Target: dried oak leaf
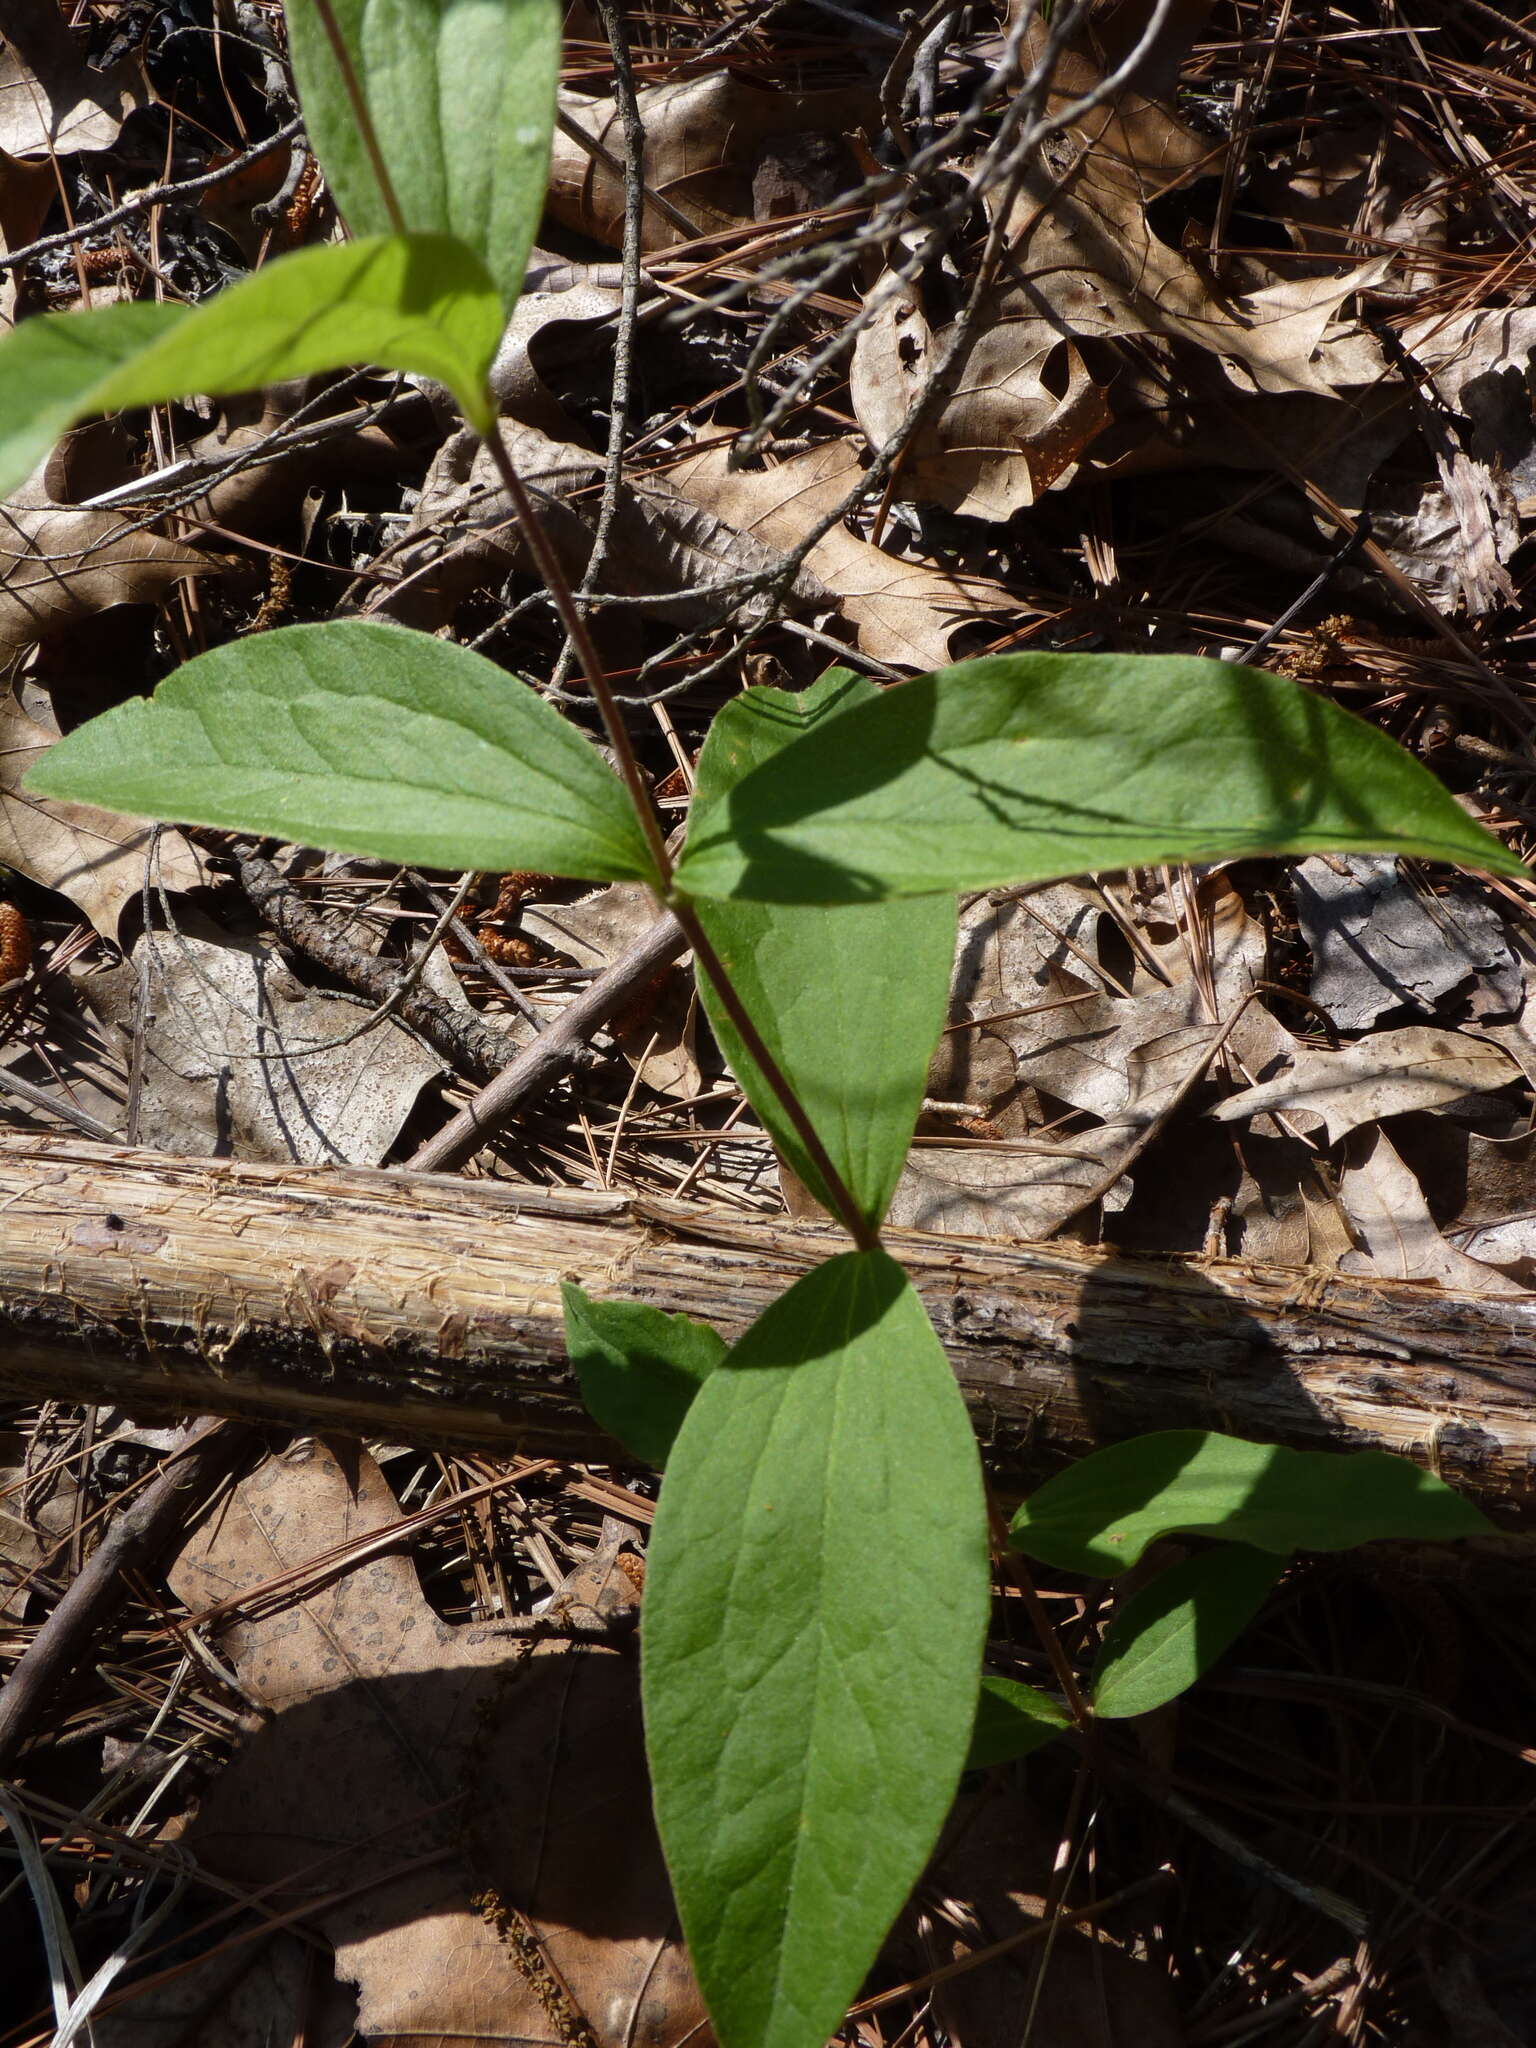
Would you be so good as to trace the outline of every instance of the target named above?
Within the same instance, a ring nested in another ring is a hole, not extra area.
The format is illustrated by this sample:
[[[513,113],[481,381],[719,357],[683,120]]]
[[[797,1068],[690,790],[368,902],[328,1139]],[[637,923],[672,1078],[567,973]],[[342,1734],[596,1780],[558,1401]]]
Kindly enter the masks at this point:
[[[366,1016],[353,1002],[305,988],[270,947],[234,941],[191,914],[180,931],[141,935],[129,963],[86,981],[82,991],[97,1013],[127,1032],[137,1023],[145,1043],[140,1128],[142,1142],[167,1152],[313,1164],[375,1165],[384,1157],[424,1086],[442,1072],[442,1061],[393,1018],[376,1024],[364,1038],[337,1046]]]
[[[93,806],[55,802],[25,792],[22,778],[59,736],[27,715],[11,697],[0,706],[0,864],[68,897],[103,936],[115,940],[122,906],[141,891],[152,826]],[[160,839],[157,872],[168,888],[182,891],[199,885],[203,878],[199,858],[185,839],[174,830],[163,830]]]
[[[1355,1235],[1358,1247],[1340,1261],[1343,1270],[1391,1279],[1428,1281],[1448,1289],[1490,1295],[1516,1295],[1530,1292],[1514,1278],[1455,1249],[1445,1240],[1434,1220],[1418,1180],[1381,1129],[1360,1129],[1346,1140],[1345,1164],[1339,1182],[1339,1201]]]
[[[1517,1010],[1523,997],[1521,972],[1502,923],[1482,892],[1460,882],[1439,896],[1409,885],[1393,856],[1330,855],[1312,857],[1298,864],[1292,875],[1298,921],[1314,957],[1310,992],[1336,1025],[1346,1031],[1366,1028],[1385,1012],[1405,1006],[1428,1014],[1438,1000],[1472,983],[1475,1005],[1483,1016]]]
[[[637,96],[645,139],[645,182],[649,196],[643,223],[643,247],[652,252],[754,220],[754,173],[765,142],[789,135],[844,136],[875,106],[872,95],[858,88],[789,93],[766,89],[724,70],[647,89]],[[553,217],[565,226],[614,247],[622,246],[624,205],[623,152],[619,117],[611,99],[562,93],[561,111],[591,137],[601,156],[592,154],[559,128],[555,133],[547,204]]]
[[[19,157],[62,155],[111,148],[128,114],[154,99],[138,56],[132,52],[103,71],[91,66],[57,6],[46,0],[10,0],[0,15],[0,149]]]
[[[534,1644],[442,1622],[426,1603],[408,1555],[382,1553],[338,1570],[335,1559],[399,1522],[399,1508],[375,1463],[360,1452],[343,1468],[326,1448],[303,1442],[254,1473],[187,1547],[170,1575],[177,1594],[194,1612],[223,1607],[292,1570],[299,1582],[285,1598],[224,1621],[217,1646],[270,1717],[215,1781],[191,1830],[199,1865],[238,1886],[270,1886],[268,1908],[296,1910],[335,1946],[337,1977],[358,1987],[358,2029],[372,2043],[591,2044],[591,2048],[708,2048],[707,2022],[680,1943],[650,1808],[633,1657],[608,1648]],[[635,1596],[609,1559],[607,1594],[585,1584],[572,1597],[600,1607]],[[306,1276],[320,1316],[327,1279]]]
[[[833,595],[831,600],[856,628],[860,650],[878,661],[924,669],[939,667],[949,660],[949,641],[961,627],[989,617],[1019,614],[1021,603],[988,578],[940,570],[891,555],[838,524],[813,547],[805,565]],[[689,457],[668,472],[673,486],[771,552],[787,551],[844,498],[859,479],[860,462],[851,440],[830,442],[761,471],[730,471],[726,448],[709,448]]]
[[[1336,1051],[1313,1048],[1299,1049],[1287,1070],[1216,1105],[1209,1113],[1219,1121],[1246,1119],[1261,1112],[1303,1112],[1322,1118],[1330,1145],[1361,1125],[1406,1112],[1433,1108],[1473,1094],[1497,1090],[1519,1075],[1520,1067],[1508,1053],[1479,1037],[1431,1026],[1420,1025],[1372,1034],[1357,1044]]]
[[[430,632],[446,622],[470,592],[499,583],[529,560],[493,464],[475,435],[454,434],[434,458],[409,524],[391,552],[374,560],[373,571],[394,570],[397,580],[371,593],[366,609]],[[621,493],[600,582],[606,591],[624,595],[678,595],[655,610],[677,624],[694,624],[718,615],[723,601],[712,592],[742,575],[771,574],[778,552],[697,502],[666,475],[634,480]],[[571,581],[579,583],[589,561],[603,478],[603,463],[590,451],[552,439],[534,427],[503,420],[502,437]],[[827,609],[837,601],[816,574],[801,570],[787,593],[795,609]]]
[[[36,479],[0,505],[0,663],[13,658],[71,622],[121,604],[153,603],[166,588],[183,578],[217,573],[223,565],[207,553],[140,529],[135,519],[123,511],[51,502]]]
[[[1141,955],[1108,961],[1114,920],[1103,898],[1078,884],[1061,884],[995,906],[983,898],[962,914],[949,1029],[928,1079],[934,1098],[976,1105],[997,1130],[995,1143],[921,1145],[912,1152],[892,1202],[891,1219],[904,1226],[1006,1239],[1047,1236],[1080,1213],[1095,1188],[1112,1211],[1129,1200],[1129,1184],[1111,1179],[1118,1161],[1129,1163],[1147,1126],[1172,1105],[1199,1070],[1218,1031],[1264,970],[1265,938],[1241,899],[1219,875],[1206,880],[1199,941],[1194,945],[1178,930],[1151,930],[1141,938]],[[1226,1042],[1229,1056],[1250,1071],[1263,1070],[1294,1043],[1262,1005],[1248,1001]],[[1037,1094],[1101,1120],[1090,1129],[1042,1135],[1031,1108]]]
[[[1194,254],[1162,241],[1148,218],[1148,205],[1211,155],[1211,147],[1145,101],[1138,120],[1114,108],[1102,109],[1092,134],[1078,136],[1076,161],[1034,164],[1008,212],[1009,255],[973,326],[953,394],[913,441],[902,474],[908,495],[1000,521],[1086,470],[1105,475],[1199,461],[1269,466],[1233,424],[1233,409],[1252,398],[1335,401],[1341,389],[1371,382],[1384,368],[1375,342],[1337,319],[1345,300],[1383,272],[1380,261],[1339,276],[1287,279],[1250,271],[1243,288],[1226,297]],[[856,417],[871,446],[888,444],[954,330],[930,327],[920,288],[886,277],[875,315],[856,343],[850,380]]]

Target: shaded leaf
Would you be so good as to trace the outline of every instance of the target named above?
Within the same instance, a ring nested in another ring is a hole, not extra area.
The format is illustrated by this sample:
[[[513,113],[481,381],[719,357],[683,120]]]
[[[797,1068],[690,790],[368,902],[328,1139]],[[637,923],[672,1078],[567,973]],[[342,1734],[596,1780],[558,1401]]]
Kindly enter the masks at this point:
[[[1093,1576],[1113,1575],[1136,1563],[1149,1543],[1170,1534],[1203,1534],[1286,1555],[1298,1548],[1330,1552],[1381,1539],[1441,1541],[1489,1529],[1481,1511],[1409,1461],[1375,1450],[1352,1453],[1303,1452],[1194,1429],[1150,1433],[1093,1453],[1036,1489],[1014,1516],[1010,1534],[1017,1547],[1047,1563]]]
[[[968,1771],[1021,1759],[1050,1742],[1072,1723],[1064,1707],[1032,1686],[989,1673],[983,1676],[973,1735],[966,1761]]]
[[[1475,978],[1491,1009],[1517,1009],[1521,994],[1521,974],[1500,919],[1484,893],[1464,884],[1431,895],[1402,874],[1396,859],[1352,856],[1307,859],[1292,874],[1297,917],[1313,958],[1310,992],[1341,1031],[1372,1026],[1383,1013],[1404,1005],[1426,1015],[1440,999]]]
[[[1516,1279],[1452,1246],[1442,1234],[1417,1177],[1381,1129],[1354,1131],[1346,1141],[1336,1198],[1355,1243],[1339,1260],[1343,1271],[1367,1273],[1386,1279],[1427,1281],[1442,1287],[1481,1295],[1523,1295],[1529,1291]]]
[[[698,914],[729,975],[867,1221],[878,1224],[897,1182],[922,1102],[929,1063],[944,1022],[955,946],[956,913],[953,899],[935,897],[857,906],[768,906],[742,901],[701,901]],[[716,717],[699,758],[695,801],[706,809],[756,766],[854,704],[875,698],[873,684],[836,668],[801,695],[754,687],[728,703]],[[833,1206],[820,1175],[726,1013],[702,966],[697,979],[711,1026],[743,1089],[793,1171],[824,1206]]]
[[[678,885],[695,894],[784,902],[843,902],[1030,882],[1135,864],[1329,848],[1386,847],[1515,873],[1520,863],[1472,821],[1428,772],[1386,736],[1284,678],[1214,661],[1176,657],[1029,655],[985,658],[917,679],[840,715],[834,728],[791,744],[696,818],[678,872]]]
[[[698,76],[672,80],[638,93],[638,108],[645,138],[643,244],[648,251],[741,225],[754,219],[754,171],[762,145],[797,134],[829,139],[835,183],[856,184],[859,171],[842,139],[877,109],[869,86],[845,85],[833,89],[782,91],[757,83],[727,67],[715,67]],[[563,128],[554,135],[547,203],[552,217],[580,233],[618,248],[623,240],[622,124],[613,99],[568,92],[561,94],[561,111],[608,156],[605,164]]]
[[[934,1844],[958,1782],[972,1732],[990,1583],[977,1446],[951,1371],[911,1285],[882,1251],[844,1254],[813,1271],[777,1300],[700,1390],[674,1445],[650,1546],[642,1659],[648,1742],[659,1823],[691,1955],[724,2048],[818,2048],[835,2028]]]
[[[700,1386],[727,1353],[726,1343],[712,1327],[680,1313],[669,1314],[644,1303],[596,1300],[572,1282],[561,1284],[567,1352],[579,1378],[583,1402],[595,1420],[643,1462],[663,1470],[677,1432]]]
[[[311,247],[284,257],[197,307],[133,303],[24,322],[0,341],[0,491],[10,490],[30,472],[66,427],[90,415],[187,397],[244,391],[296,377],[364,363],[416,373],[444,382],[477,428],[491,422],[485,382],[501,331],[501,308],[489,276],[470,251],[447,237],[413,235]]]
[[[1287,1566],[1284,1556],[1233,1543],[1178,1561],[1119,1605],[1104,1638],[1095,1665],[1091,1702],[1097,1715],[1120,1719],[1151,1711],[1184,1692],[1217,1661],[1258,1612]]]
[[[561,11],[553,0],[332,0],[334,16],[350,57],[408,230],[456,237],[478,256],[495,280],[504,313],[516,302],[544,200],[561,48]],[[317,6],[303,0],[286,10],[293,64],[308,132],[352,232],[358,235],[385,234],[393,224]]]
[[[401,1508],[372,1458],[354,1449],[346,1463],[307,1440],[263,1464],[192,1537],[170,1573],[178,1596],[195,1612],[217,1608],[218,1649],[268,1716],[206,1791],[193,1829],[199,1866],[243,1888],[272,1887],[273,1910],[300,1912],[334,1949],[337,1974],[357,1986],[359,2028],[374,2042],[458,2041],[500,2048],[553,2043],[547,1987],[527,1967],[530,1950],[568,1992],[564,2028],[599,2048],[680,2048],[708,2024],[680,1942],[652,1818],[641,1746],[634,1659],[549,1640],[511,1646],[500,1630],[445,1624],[423,1595],[412,1556],[377,1540],[400,1523]],[[577,1612],[633,1616],[635,1594],[606,1542],[552,1592]],[[293,1593],[275,1608],[245,1599],[276,1571],[293,1574]],[[330,1276],[299,1261],[294,1279],[322,1299]],[[138,1999],[111,2048],[128,2048],[143,2032]],[[475,1901],[488,1888],[513,1909],[501,1925]]]
[[[388,1017],[352,1045],[337,1046],[362,1020],[354,1002],[304,986],[272,946],[232,939],[195,914],[183,911],[176,932],[141,935],[126,964],[88,978],[81,992],[94,1013],[142,1044],[139,1096],[139,1143],[168,1153],[322,1165],[376,1165],[385,1157],[424,1087],[442,1073],[444,1063],[405,1027]]]
[[[150,699],[131,699],[67,736],[33,772],[26,786],[37,793],[176,820],[233,827],[418,865],[631,879],[649,875],[649,856],[620,784],[588,742],[528,686],[467,649],[390,627],[353,620],[281,629],[207,652],[171,674]]]

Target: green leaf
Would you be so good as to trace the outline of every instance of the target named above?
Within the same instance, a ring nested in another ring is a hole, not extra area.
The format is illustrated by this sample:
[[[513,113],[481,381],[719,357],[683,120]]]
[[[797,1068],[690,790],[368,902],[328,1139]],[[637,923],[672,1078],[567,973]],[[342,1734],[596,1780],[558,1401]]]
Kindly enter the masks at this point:
[[[218,396],[360,363],[423,374],[448,385],[473,426],[483,433],[494,421],[485,381],[503,329],[500,305],[490,278],[469,250],[440,236],[411,236],[309,248],[284,257],[196,307],[130,304],[24,321],[0,341],[0,496],[25,478],[67,428],[85,417],[202,394]]]
[[[897,1181],[921,1107],[930,1060],[945,1018],[956,942],[954,898],[927,897],[910,901],[850,906],[769,906],[743,901],[700,901],[698,915],[749,1012],[799,1097],[863,1216],[877,1226]],[[730,701],[716,717],[699,758],[695,805],[705,809],[787,744],[820,730],[850,705],[876,697],[872,683],[845,670],[833,670],[800,696],[757,686]],[[701,968],[698,979],[705,1010],[722,1050],[782,1156],[824,1207],[833,1205],[820,1175],[724,1010],[713,984]]]
[[[914,680],[843,713],[820,732],[791,744],[695,817],[676,881],[693,896],[835,903],[1018,884],[1137,864],[1283,852],[1394,850],[1513,873],[1521,864],[1468,817],[1429,772],[1386,736],[1287,679],[1216,661],[1171,657],[1043,654],[984,658]]]
[[[1486,1531],[1492,1526],[1475,1506],[1405,1459],[1374,1450],[1351,1453],[1303,1452],[1192,1429],[1150,1433],[1091,1454],[1038,1488],[1017,1512],[1011,1530],[1016,1546],[1047,1563],[1092,1576],[1113,1575],[1136,1563],[1149,1543],[1172,1533],[1204,1534],[1286,1555],[1297,1549],[1333,1551],[1380,1539],[1441,1541]]]
[[[1118,1606],[1097,1657],[1092,1692],[1094,1712],[1106,1718],[1124,1718],[1152,1711],[1185,1691],[1218,1660],[1259,1611],[1286,1567],[1286,1558],[1244,1545],[1229,1545],[1180,1560]]]
[[[983,1677],[972,1739],[965,1767],[971,1771],[1021,1759],[1053,1740],[1072,1723],[1065,1707],[1029,1685],[990,1674]]]
[[[150,699],[131,699],[76,730],[51,748],[26,780],[33,793],[176,822],[223,826],[416,865],[503,871],[520,867],[581,878],[651,880],[649,856],[621,785],[589,743],[531,688],[467,649],[387,624],[343,621],[276,630],[204,653],[170,675]]]
[[[624,1301],[597,1301],[571,1282],[561,1286],[567,1352],[579,1378],[583,1401],[593,1419],[645,1463],[663,1470],[679,1427],[700,1386],[726,1354],[727,1346],[716,1330],[683,1314],[668,1314],[649,1305]]]
[[[561,11],[555,0],[330,0],[408,229],[455,235],[477,253],[496,280],[505,314],[518,297],[545,195],[561,51]],[[381,233],[393,226],[320,15],[312,0],[289,0],[286,8],[293,65],[308,132],[349,226],[355,234]]]
[[[700,1390],[674,1443],[649,1550],[641,1670],[657,1816],[687,1942],[722,2048],[823,2048],[932,1849],[958,1783],[972,1732],[989,1600],[987,1531],[976,1442],[953,1376],[911,1285],[883,1251],[845,1254],[811,1272],[771,1306]]]

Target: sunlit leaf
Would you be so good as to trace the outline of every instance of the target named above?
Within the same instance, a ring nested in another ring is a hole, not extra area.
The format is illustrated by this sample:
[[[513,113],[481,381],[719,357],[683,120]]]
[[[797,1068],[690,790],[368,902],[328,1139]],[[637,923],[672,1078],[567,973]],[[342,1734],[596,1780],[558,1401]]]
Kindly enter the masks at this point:
[[[1031,1555],[1064,1569],[1099,1577],[1127,1569],[1159,1537],[1181,1533],[1211,1535],[1285,1555],[1300,1548],[1327,1552],[1381,1539],[1440,1541],[1486,1531],[1490,1526],[1480,1511],[1435,1477],[1405,1459],[1374,1450],[1351,1453],[1303,1452],[1194,1429],[1146,1434],[1089,1455],[1038,1488],[1017,1512],[1012,1525],[1013,1542]]]
[[[561,9],[552,0],[333,0],[332,8],[372,121],[406,228],[455,235],[477,253],[496,281],[505,313],[517,298],[544,200],[560,61]],[[348,224],[356,234],[383,233],[393,226],[347,90],[314,0],[289,0],[286,8],[293,65],[308,132]]]
[[[698,910],[710,939],[782,1071],[787,1075],[863,1216],[878,1224],[901,1170],[922,1103],[928,1068],[946,1013],[956,939],[956,910],[953,898],[928,897],[855,906],[768,906],[746,901],[700,900]],[[782,747],[825,726],[850,706],[876,697],[872,683],[835,669],[801,695],[754,687],[728,703],[716,717],[699,758],[695,804],[705,809]],[[707,974],[700,970],[699,985],[713,1031],[757,1113],[783,1156],[818,1200],[832,1206],[821,1176],[732,1024]]]
[[[641,1302],[596,1300],[571,1282],[561,1288],[567,1352],[579,1378],[583,1402],[594,1420],[646,1464],[664,1469],[676,1433],[701,1384],[726,1354],[727,1346],[716,1330],[683,1314],[669,1314]]]
[[[426,375],[449,386],[472,425],[484,430],[492,421],[485,381],[502,331],[501,307],[490,278],[470,251],[445,237],[422,235],[311,247],[278,259],[230,289],[195,307],[128,304],[24,321],[0,340],[0,495],[16,487],[68,427],[85,417],[202,394],[227,394],[352,365],[373,365]]]
[[[689,1949],[723,2048],[823,2048],[932,1849],[957,1785],[972,1734],[990,1581],[977,1445],[951,1370],[908,1281],[883,1252],[849,1253],[810,1272],[772,1306],[698,1392],[673,1446],[649,1551],[642,1663],[648,1743],[659,1823]]]
[[[592,746],[531,688],[477,654],[423,634],[375,623],[343,621],[273,631],[204,653],[170,675],[151,699],[131,699],[81,727],[54,746],[28,778],[27,787],[43,795],[176,822],[225,826],[418,865],[503,871],[519,868],[594,879],[650,879],[648,854],[624,791]]]
[[[836,903],[1031,882],[1138,864],[1281,852],[1393,850],[1515,873],[1521,864],[1467,816],[1429,772],[1382,733],[1283,677],[1209,660],[1176,657],[1035,654],[978,659],[899,686],[786,747],[694,818],[677,881],[696,896]]]
[[[1181,1694],[1216,1663],[1261,1608],[1287,1565],[1283,1556],[1233,1543],[1184,1559],[1168,1568],[1118,1606],[1096,1660],[1092,1691],[1093,1710],[1102,1717],[1121,1718],[1149,1712]]]

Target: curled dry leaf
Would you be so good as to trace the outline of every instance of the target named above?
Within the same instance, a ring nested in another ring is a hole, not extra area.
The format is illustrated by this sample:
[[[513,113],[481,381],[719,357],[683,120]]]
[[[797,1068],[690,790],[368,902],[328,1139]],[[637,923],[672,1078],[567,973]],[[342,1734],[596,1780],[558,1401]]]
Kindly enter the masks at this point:
[[[1458,1251],[1445,1241],[1433,1219],[1419,1182],[1382,1130],[1359,1130],[1347,1140],[1346,1162],[1339,1183],[1339,1201],[1355,1235],[1358,1248],[1340,1260],[1343,1270],[1393,1279],[1421,1280],[1459,1291],[1501,1295],[1521,1294],[1529,1291],[1507,1275]]]
[[[26,714],[9,696],[0,707],[0,864],[68,897],[103,936],[115,940],[121,909],[142,889],[152,826],[90,806],[54,802],[23,791],[23,777],[59,736]],[[161,831],[157,874],[169,889],[186,891],[203,880],[199,858],[184,838],[173,829]]]
[[[650,196],[644,213],[644,246],[649,252],[739,226],[758,217],[752,185],[761,157],[777,138],[815,134],[835,141],[851,131],[874,103],[867,90],[784,93],[755,85],[727,70],[643,90],[637,97],[645,135],[645,182]],[[584,149],[560,128],[555,134],[547,205],[560,224],[615,247],[622,245],[624,204],[622,135],[614,102],[562,93],[561,111],[592,138],[602,157]]]
[[[225,1607],[217,1647],[270,1717],[215,1782],[192,1828],[199,1864],[240,1887],[273,1885],[268,1907],[298,1909],[335,1947],[337,1976],[357,1986],[359,2032],[396,2043],[587,2044],[596,2048],[708,2048],[707,2023],[680,1944],[650,1807],[633,1658],[607,1649],[514,1639],[442,1622],[425,1602],[409,1555],[376,1553],[338,1574],[332,1558],[398,1523],[401,1513],[373,1459],[359,1452],[345,1470],[317,1443],[301,1443],[263,1466],[189,1544],[170,1575],[177,1594],[194,1611]],[[610,1555],[568,1591],[573,1608],[632,1610],[633,1591]],[[292,1597],[249,1618],[225,1606],[293,1569],[300,1580]],[[336,1277],[300,1271],[321,1318]]]
[[[943,571],[895,557],[837,525],[810,551],[806,566],[833,595],[831,600],[856,628],[860,651],[882,662],[928,670],[949,661],[949,640],[963,626],[990,617],[1019,614],[1020,603],[986,578]],[[761,471],[730,471],[725,447],[704,449],[668,472],[675,487],[771,552],[787,551],[844,498],[859,480],[860,462],[852,441],[830,442]]]
[[[1151,926],[1140,938],[1140,959],[1126,947],[1105,898],[1079,884],[1061,884],[995,905],[982,898],[962,914],[950,1025],[928,1079],[934,1098],[975,1105],[992,1127],[996,1142],[919,1146],[910,1157],[892,1206],[892,1220],[909,1227],[1003,1238],[1044,1237],[1078,1214],[1096,1188],[1110,1211],[1126,1206],[1129,1182],[1110,1183],[1117,1162],[1129,1162],[1148,1125],[1173,1106],[1200,1071],[1214,1037],[1264,969],[1264,936],[1240,898],[1219,875],[1206,879],[1198,942],[1171,927]],[[1248,1071],[1263,1069],[1294,1042],[1261,1004],[1248,1002],[1227,1040],[1228,1056]],[[1039,1096],[1098,1117],[1097,1128],[1040,1132]]]
[[[184,577],[212,574],[222,566],[208,554],[141,529],[131,513],[51,503],[34,481],[0,505],[0,662],[5,662],[72,622],[117,605],[154,602],[170,586]]]
[[[1240,288],[1226,295],[1193,254],[1163,241],[1149,221],[1147,206],[1196,170],[1214,168],[1221,152],[1153,103],[1124,96],[1122,104],[1099,110],[1075,135],[1076,160],[1037,161],[1008,213],[1009,255],[972,328],[952,394],[917,436],[901,473],[907,495],[1000,521],[1083,472],[1111,474],[1197,462],[1252,464],[1256,453],[1233,423],[1233,408],[1253,399],[1335,399],[1341,389],[1371,382],[1384,368],[1375,342],[1338,318],[1346,301],[1385,270],[1379,261],[1341,275],[1294,279],[1249,268]],[[954,333],[948,325],[931,329],[920,287],[887,280],[876,316],[858,337],[851,376],[855,414],[871,446],[885,446]],[[1137,343],[1106,354],[1105,344]]]
[[[1299,1051],[1287,1070],[1216,1105],[1209,1113],[1221,1122],[1249,1118],[1263,1111],[1303,1112],[1322,1118],[1330,1145],[1361,1125],[1413,1110],[1434,1108],[1467,1095],[1500,1089],[1520,1074],[1518,1063],[1498,1046],[1470,1035],[1428,1026],[1415,1026],[1375,1034],[1338,1052],[1309,1048]]]
[[[87,64],[84,50],[55,4],[7,4],[0,19],[0,150],[19,157],[62,155],[107,149],[115,141],[128,114],[153,98],[138,57],[131,53],[102,71]]]
[[[523,290],[506,329],[491,370],[491,383],[502,412],[560,441],[579,441],[585,438],[540,375],[535,350],[558,347],[569,329],[579,330],[612,321],[622,303],[622,266],[615,264],[578,265],[534,249]]]

